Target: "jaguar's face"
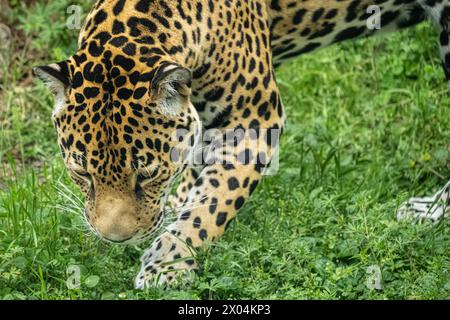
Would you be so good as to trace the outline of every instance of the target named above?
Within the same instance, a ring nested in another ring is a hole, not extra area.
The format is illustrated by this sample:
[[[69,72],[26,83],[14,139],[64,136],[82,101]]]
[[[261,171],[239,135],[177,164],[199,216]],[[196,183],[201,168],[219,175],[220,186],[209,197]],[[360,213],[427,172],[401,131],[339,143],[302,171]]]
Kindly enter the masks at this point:
[[[102,61],[89,61],[79,54],[64,62],[34,69],[35,73],[46,83],[55,96],[55,106],[53,117],[59,143],[67,170],[72,179],[81,189],[85,197],[85,215],[89,224],[103,238],[117,243],[134,242],[145,239],[156,229],[163,219],[163,199],[169,187],[169,183],[182,164],[183,159],[199,131],[198,115],[189,100],[190,88],[190,74],[187,70],[171,63],[161,64],[151,71],[126,70],[120,65],[108,68]]]

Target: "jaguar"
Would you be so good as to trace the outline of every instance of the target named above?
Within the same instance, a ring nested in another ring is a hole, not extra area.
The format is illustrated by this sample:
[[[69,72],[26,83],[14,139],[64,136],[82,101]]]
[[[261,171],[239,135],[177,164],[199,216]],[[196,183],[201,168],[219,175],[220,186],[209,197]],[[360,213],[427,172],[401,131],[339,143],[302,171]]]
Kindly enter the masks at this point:
[[[344,41],[402,29],[416,25],[427,19],[433,20],[439,34],[440,54],[446,80],[450,85],[450,0],[149,0],[99,0],[94,4],[81,29],[76,52],[65,61],[34,68],[34,73],[44,81],[54,96],[55,104],[52,115],[58,142],[68,173],[84,194],[84,217],[98,236],[112,243],[129,244],[155,238],[141,258],[141,269],[135,280],[135,288],[172,283],[185,274],[198,269],[196,255],[201,246],[218,240],[267,172],[278,149],[285,122],[285,113],[276,80],[275,69],[289,59]],[[413,198],[399,209],[398,218],[409,216],[430,217],[435,220],[444,216],[449,200],[449,183],[433,197]]]

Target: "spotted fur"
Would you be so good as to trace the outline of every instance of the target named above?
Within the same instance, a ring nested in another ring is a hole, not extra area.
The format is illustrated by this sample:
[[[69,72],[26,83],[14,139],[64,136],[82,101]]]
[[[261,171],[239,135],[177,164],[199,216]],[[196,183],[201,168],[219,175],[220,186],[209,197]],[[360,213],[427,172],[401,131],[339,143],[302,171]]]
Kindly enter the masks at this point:
[[[274,68],[289,59],[346,40],[413,26],[429,16],[439,28],[442,61],[446,77],[450,82],[449,30],[450,4],[448,0],[131,0],[100,0],[93,7],[80,34],[77,52],[66,61],[35,69],[36,74],[49,84],[56,97],[56,105],[53,115],[62,154],[69,173],[85,195],[85,213],[87,220],[100,236],[112,242],[129,243],[146,239],[160,228],[168,211],[175,211],[177,217],[163,232],[142,257],[142,269],[136,280],[136,287],[141,288],[157,280],[163,282],[173,280],[179,270],[192,270],[196,268],[195,251],[206,242],[217,240],[257,186],[278,144],[278,138],[271,139],[264,129],[283,131],[284,111],[275,78]],[[214,152],[223,153],[227,163],[214,162],[193,167],[185,165],[195,150],[209,149],[214,144]],[[215,139],[207,145],[198,145],[201,130],[216,129]],[[368,22],[373,16],[373,5],[379,7],[380,29],[368,27]],[[182,178],[175,195],[168,196],[174,178],[180,173]],[[235,150],[228,153],[225,148],[230,139],[216,139],[231,133]],[[250,147],[244,140],[267,146],[264,151]],[[248,139],[242,139],[238,130],[254,132]],[[172,159],[175,148],[179,151],[179,162]],[[185,132],[178,137],[174,132]]]

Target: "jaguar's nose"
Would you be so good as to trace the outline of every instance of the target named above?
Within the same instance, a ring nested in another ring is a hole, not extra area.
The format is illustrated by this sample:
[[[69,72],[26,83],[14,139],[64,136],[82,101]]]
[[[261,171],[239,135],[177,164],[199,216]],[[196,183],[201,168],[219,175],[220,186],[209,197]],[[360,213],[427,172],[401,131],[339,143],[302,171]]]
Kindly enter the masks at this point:
[[[91,223],[94,228],[102,238],[111,242],[118,243],[122,243],[133,238],[133,236],[137,234],[138,230],[138,220],[136,214],[136,209],[132,202],[118,198],[108,197],[96,203],[94,218]]]
[[[104,239],[110,242],[117,243],[122,243],[127,241],[133,238],[133,236],[132,236],[128,238],[120,238],[120,235],[119,237],[115,236],[113,237],[116,239],[111,239],[104,236],[103,235],[103,239]]]

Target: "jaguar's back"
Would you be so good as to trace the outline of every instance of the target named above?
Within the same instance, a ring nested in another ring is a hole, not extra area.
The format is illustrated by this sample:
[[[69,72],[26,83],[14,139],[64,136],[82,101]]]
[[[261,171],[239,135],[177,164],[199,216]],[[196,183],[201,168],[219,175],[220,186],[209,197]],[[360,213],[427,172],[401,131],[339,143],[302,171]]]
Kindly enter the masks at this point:
[[[380,31],[388,31],[406,27],[423,21],[425,15],[424,9],[415,1],[409,1],[387,0],[383,1],[371,0],[308,0],[303,1],[281,0],[266,0],[269,12],[271,27],[271,35],[275,65],[285,60],[296,56],[334,43],[353,38],[371,35]]]

